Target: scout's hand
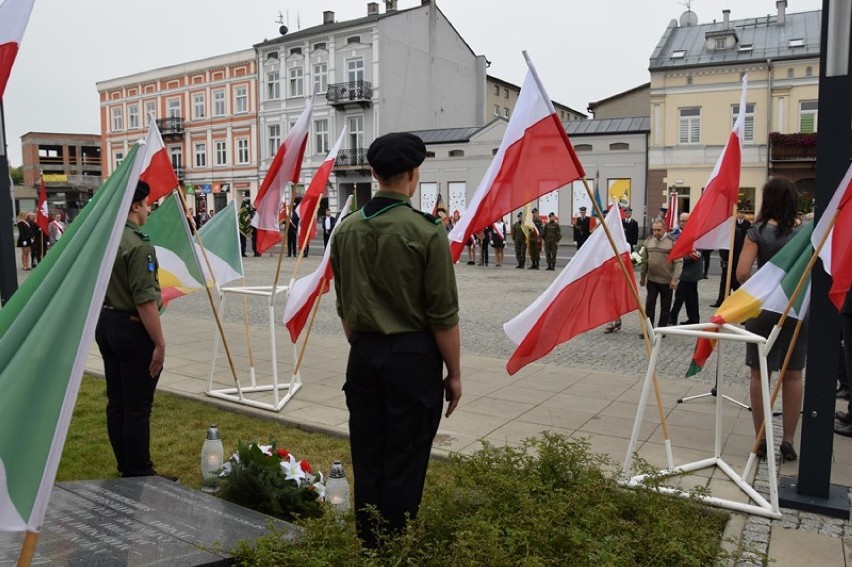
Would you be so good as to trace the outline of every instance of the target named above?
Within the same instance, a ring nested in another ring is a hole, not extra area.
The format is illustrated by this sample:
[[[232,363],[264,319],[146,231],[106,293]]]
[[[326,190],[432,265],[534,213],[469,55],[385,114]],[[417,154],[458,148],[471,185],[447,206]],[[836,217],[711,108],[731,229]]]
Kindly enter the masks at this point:
[[[462,395],[462,388],[460,376],[447,376],[443,382],[445,393],[445,398],[449,403],[445,416],[448,417],[453,413]]]
[[[678,280],[674,279],[675,280],[671,280],[670,285],[670,289],[675,290],[678,286]]]
[[[164,347],[156,346],[155,347],[152,354],[152,359],[149,368],[149,372],[152,379],[159,377],[159,376],[163,369],[164,357]]]

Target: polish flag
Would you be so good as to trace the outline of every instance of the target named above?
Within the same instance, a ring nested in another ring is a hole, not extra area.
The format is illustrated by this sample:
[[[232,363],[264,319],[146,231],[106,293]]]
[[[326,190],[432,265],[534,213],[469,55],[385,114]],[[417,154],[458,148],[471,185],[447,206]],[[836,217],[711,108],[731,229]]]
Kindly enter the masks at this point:
[[[667,205],[667,210],[664,221],[665,223],[665,227],[668,232],[672,232],[679,227],[678,197],[678,193],[672,192],[669,197],[669,201]]]
[[[706,185],[703,193],[690,213],[689,221],[674,245],[668,257],[669,261],[681,258],[699,246],[696,241],[708,233],[715,232],[717,240],[721,238],[718,231],[730,230],[730,224],[734,206],[738,201],[741,166],[741,153],[744,134],[745,110],[748,84],[746,75],[742,80],[742,89],[738,115],[728,141]],[[709,244],[701,244],[702,247]]]
[[[610,208],[605,220],[632,283],[627,282],[604,230],[596,230],[547,290],[520,314],[502,326],[508,337],[518,346],[506,366],[508,373],[512,376],[527,364],[545,356],[557,346],[584,332],[616,319],[638,308],[630,286],[636,286],[630,259],[630,247],[625,238],[619,207],[615,205]]]
[[[552,102],[538,80],[533,64],[527,59],[528,69],[515,109],[498,150],[464,213],[449,234],[452,259],[457,262],[472,233],[530,202],[575,180],[586,176],[583,168],[554,109]]]
[[[318,268],[312,273],[298,280],[292,284],[289,290],[283,316],[284,323],[290,333],[291,340],[294,344],[300,335],[308,319],[311,309],[318,298],[329,291],[333,277],[333,270],[330,262],[331,246],[331,241],[344,215],[349,213],[350,207],[354,196],[350,195],[340,213],[330,236],[329,243],[325,250]]]
[[[143,158],[143,169],[140,179],[148,184],[151,190],[147,202],[152,203],[169,194],[180,185],[174,171],[171,160],[164,145],[160,132],[154,120],[151,120],[145,140],[146,148]]]
[[[304,110],[279,148],[263,181],[254,204],[257,212],[252,219],[252,224],[257,230],[257,253],[262,253],[281,241],[278,219],[281,204],[284,200],[289,183],[297,183],[300,177],[301,166],[308,137],[310,122],[314,106],[313,95],[308,101]]]
[[[0,98],[1,100],[7,83],[34,4],[34,0],[6,0],[0,7]]]
[[[824,268],[832,278],[832,285],[829,292],[829,299],[839,311],[843,304],[848,291],[852,282],[852,202],[852,167],[851,165],[816,225],[812,237],[812,244],[816,248],[828,229],[832,217],[837,214],[836,221],[827,238],[820,253]]]
[[[36,214],[36,223],[45,235],[49,235],[49,225],[50,223],[48,211],[48,207],[46,193],[46,185],[43,176],[42,176],[40,185],[38,203]]]
[[[317,233],[316,213],[318,205],[327,185],[333,167],[347,131],[347,127],[345,125],[336,143],[314,176],[304,196],[296,209],[300,221],[297,240],[299,251],[303,250]]]

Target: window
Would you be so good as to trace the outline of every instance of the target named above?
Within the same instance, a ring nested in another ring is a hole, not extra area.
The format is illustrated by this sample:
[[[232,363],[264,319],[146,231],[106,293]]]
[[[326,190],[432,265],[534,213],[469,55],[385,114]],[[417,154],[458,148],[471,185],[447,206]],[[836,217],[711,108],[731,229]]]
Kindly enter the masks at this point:
[[[500,94],[500,87],[499,85],[495,85],[494,91],[495,96],[499,96]]]
[[[346,44],[360,43],[360,36],[352,36],[348,38],[347,37]]]
[[[670,59],[682,59],[686,56],[686,51],[684,50],[676,50],[671,53]]]
[[[313,66],[313,83],[314,87],[319,94],[327,91],[328,79],[328,67],[327,63],[318,63]]]
[[[289,53],[291,56],[298,55],[302,55],[302,48],[300,47],[295,47],[290,49]]]
[[[359,115],[360,116],[351,116],[348,121],[349,131],[350,149],[359,149],[364,147],[364,117]]]
[[[792,68],[788,68],[787,73],[787,78],[794,78],[794,69]]]
[[[745,107],[744,128],[744,141],[750,142],[754,141],[754,117],[755,103],[747,103]],[[739,110],[739,104],[735,105],[732,105],[732,128],[738,116]]]
[[[289,80],[290,88],[289,95],[290,97],[303,96],[304,92],[304,71],[302,67],[294,67],[289,70]]]
[[[227,165],[227,147],[226,141],[215,141],[216,165],[219,166]]]
[[[176,171],[180,171],[183,167],[182,158],[182,150],[181,146],[170,146],[170,153],[172,166]]]
[[[112,107],[112,131],[118,131],[123,130],[123,116],[121,107]]]
[[[266,59],[269,60],[277,60],[279,59],[279,55],[277,51],[270,51],[267,55]]]
[[[788,47],[793,48],[799,47],[803,47],[804,45],[804,40],[800,38],[795,38],[797,39],[790,39],[788,42]]]
[[[172,98],[167,101],[167,116],[171,118],[179,118],[181,115],[181,106],[179,98]]]
[[[115,152],[114,157],[115,165],[114,163],[114,168],[116,169],[120,166],[124,159],[124,152]]]
[[[268,145],[269,153],[270,157],[274,156],[278,149],[281,144],[281,128],[280,124],[268,125]]]
[[[505,99],[509,99],[509,91],[506,87],[504,90],[504,97]]]
[[[727,46],[727,42],[726,38],[716,38],[715,43],[715,50],[725,50]]]
[[[428,151],[428,149],[425,155],[426,158],[434,158],[435,156],[435,152],[433,151]]]
[[[362,81],[364,80],[364,63],[363,58],[355,58],[347,61],[347,74],[349,82]]]
[[[686,76],[686,84],[688,85],[692,85],[693,83],[693,78],[692,76],[688,76],[687,78]]]
[[[204,93],[197,93],[193,95],[193,117],[196,119],[201,119],[205,117],[205,97]]]
[[[327,49],[326,44],[325,42],[319,42],[313,45],[313,50],[325,50]]]
[[[510,112],[509,108],[505,108],[504,106],[503,113],[504,117],[508,119],[510,116]]]
[[[149,101],[144,104],[145,110],[145,122],[146,126],[150,125],[152,120],[156,120],[157,116],[157,105],[156,101]]]
[[[612,151],[620,151],[629,150],[629,144],[627,143],[621,142],[617,142],[615,143],[611,143],[609,146],[609,150]]]
[[[451,157],[464,157],[464,152],[465,151],[456,149],[457,150],[450,150],[448,154],[450,158]]]
[[[739,48],[738,49],[739,52],[751,52],[753,49],[753,44],[740,44]]]
[[[684,144],[700,143],[700,108],[694,107],[680,109],[679,130],[679,143]]]
[[[248,112],[248,107],[247,86],[241,86],[234,89],[235,95],[235,114],[244,113]]]
[[[813,69],[811,66],[807,66],[805,72],[805,76],[808,77],[812,77],[813,75]]]
[[[237,164],[249,164],[249,143],[247,138],[242,138],[237,140]]]
[[[328,128],[328,119],[319,119],[314,122],[315,128],[315,153],[324,155],[328,153],[329,149]]]
[[[267,99],[271,100],[280,98],[280,90],[279,71],[275,71],[267,73]]]
[[[800,101],[799,131],[802,133],[812,133],[817,132],[818,126],[818,103],[816,100]]]
[[[575,152],[592,151],[592,148],[593,149],[591,144],[578,144],[574,146]]]
[[[140,127],[139,116],[139,105],[129,105],[128,108],[128,129],[137,129]]]
[[[203,168],[207,166],[206,157],[206,143],[195,143],[194,147],[195,149],[195,168]]]
[[[495,104],[494,107],[494,116],[500,116],[500,106],[499,104]]]
[[[225,90],[218,90],[213,92],[213,116],[224,116],[226,112],[225,105]]]

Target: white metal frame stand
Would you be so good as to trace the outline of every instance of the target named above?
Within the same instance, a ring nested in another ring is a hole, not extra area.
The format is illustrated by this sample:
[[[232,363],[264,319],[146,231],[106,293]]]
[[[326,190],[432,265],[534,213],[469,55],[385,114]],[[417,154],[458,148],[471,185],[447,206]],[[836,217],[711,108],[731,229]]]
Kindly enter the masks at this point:
[[[769,482],[769,502],[746,481],[756,462],[756,454],[750,454],[742,475],[737,474],[721,456],[724,395],[716,396],[716,415],[714,452],[712,457],[686,464],[675,466],[670,445],[667,441],[667,452],[668,468],[652,473],[629,477],[642,420],[647,404],[649,392],[662,343],[662,337],[667,335],[717,340],[718,362],[721,371],[724,341],[756,343],[758,347],[764,415],[771,421],[771,412],[766,356],[778,334],[777,326],[768,339],[732,325],[725,324],[702,323],[698,324],[658,328],[653,329],[654,345],[639,403],[630,442],[622,471],[622,486],[637,487],[647,479],[672,476],[716,466],[757,504],[750,504],[709,496],[697,496],[700,500],[708,504],[728,509],[762,516],[773,519],[781,519],[778,498],[778,489],[774,449],[773,429],[768,421],[765,433]],[[665,486],[651,488],[661,493],[685,497],[695,496],[683,490]],[[721,382],[718,386],[720,393],[723,386]],[[716,332],[708,331],[715,328]]]
[[[272,384],[258,385],[256,381],[255,367],[250,367],[250,385],[242,388],[238,380],[236,387],[213,389],[213,383],[219,344],[218,336],[214,336],[214,348],[207,395],[213,397],[239,403],[261,409],[278,412],[296,394],[302,385],[299,371],[292,374],[288,384],[279,384],[277,361],[277,347],[275,317],[275,300],[278,295],[288,291],[289,286],[279,285],[274,288],[270,286],[226,287],[220,289],[220,313],[224,313],[223,308],[225,297],[229,294],[247,295],[254,297],[263,297],[268,301],[269,317],[269,327]],[[273,403],[269,403],[253,400],[244,396],[248,393],[269,392],[273,393]],[[296,345],[293,343],[293,368],[296,368],[297,354]],[[286,390],[286,394],[282,396],[280,390]]]

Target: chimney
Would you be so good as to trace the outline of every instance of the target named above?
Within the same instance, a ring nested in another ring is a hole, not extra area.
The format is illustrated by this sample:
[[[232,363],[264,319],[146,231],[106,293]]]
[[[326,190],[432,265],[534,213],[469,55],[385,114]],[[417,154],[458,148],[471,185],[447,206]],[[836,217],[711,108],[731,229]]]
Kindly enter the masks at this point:
[[[397,10],[397,0],[385,0],[385,6],[386,4],[385,13],[395,11]]]
[[[730,25],[730,9],[725,9],[722,11],[723,15],[723,29],[729,29]]]
[[[370,15],[377,15],[379,12],[379,4],[376,2],[369,2],[367,5],[367,14]]]
[[[776,23],[781,26],[785,25],[785,15],[787,4],[787,0],[777,0],[776,4],[778,13],[777,14],[777,18]]]
[[[334,23],[334,19],[335,13],[332,11],[324,11],[323,14],[323,24],[330,24]]]

